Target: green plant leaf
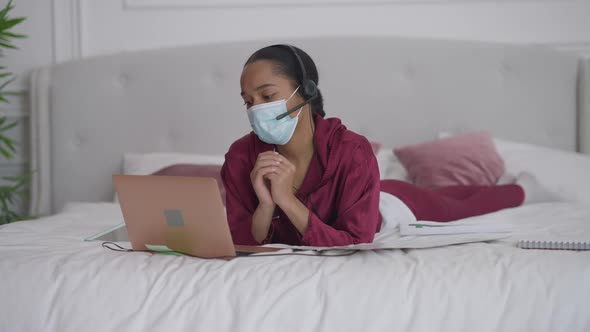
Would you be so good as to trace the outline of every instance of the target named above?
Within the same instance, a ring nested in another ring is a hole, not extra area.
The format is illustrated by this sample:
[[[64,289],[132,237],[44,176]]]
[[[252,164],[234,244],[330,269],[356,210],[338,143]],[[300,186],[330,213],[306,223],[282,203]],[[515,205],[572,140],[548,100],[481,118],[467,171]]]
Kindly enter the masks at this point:
[[[22,188],[26,183],[25,181],[21,179],[21,180],[15,183],[12,187],[12,188],[15,192],[21,190]]]
[[[14,145],[14,143],[9,140],[7,141],[6,141],[2,139],[6,137],[0,137],[0,139],[2,142],[4,146],[5,147],[1,147],[0,145],[0,149],[5,150],[8,155],[7,157],[6,155],[4,156],[8,159],[12,159],[13,158],[15,153],[16,153],[16,149]]]
[[[3,21],[5,22],[0,22],[0,29],[3,30],[8,30],[17,25],[21,23],[27,19],[24,17],[17,17],[19,18],[14,18]]]
[[[4,42],[0,42],[0,46],[11,49],[19,49],[15,46]]]
[[[17,183],[17,186],[20,186],[22,184],[26,184],[30,179],[32,177],[33,171],[29,171],[22,174],[14,176],[4,176],[0,178],[1,179],[6,181],[9,182]]]
[[[25,96],[26,94],[21,91],[3,91],[1,92],[5,95],[16,96]]]
[[[0,224],[8,223],[20,220],[26,217],[13,209],[16,204],[26,199],[28,192],[25,188],[30,181],[32,172],[28,172],[20,175],[0,178],[11,185],[0,185]],[[0,8],[0,57],[4,56],[5,49],[18,49],[14,42],[18,39],[26,38],[27,36],[11,30],[16,26],[26,20],[26,17],[10,17],[12,11],[14,7],[13,0],[8,0],[7,4]],[[7,116],[0,117],[0,154],[6,158],[13,158],[18,142],[4,134],[5,133],[18,125],[18,121],[9,121]],[[17,94],[3,90],[15,80],[14,74],[9,71],[6,66],[0,66],[0,102],[5,103],[9,103],[8,96]]]
[[[18,126],[18,121],[16,121],[11,123],[6,125],[7,126],[1,126],[0,124],[0,132],[4,132],[15,127],[17,124]]]
[[[22,34],[18,34],[9,32],[3,32],[3,35],[7,36],[11,38],[27,38],[27,35]]]
[[[11,38],[4,36],[4,33],[0,32],[0,41],[1,43],[5,43],[11,45],[13,49],[14,47],[16,50],[16,46],[12,45],[12,38]]]
[[[0,217],[3,223],[10,223],[18,221],[22,219],[22,217],[18,214],[8,209],[4,211],[3,212],[1,217]]]
[[[5,18],[10,10],[14,8],[12,5],[12,1],[13,0],[9,1],[7,5],[1,10],[0,11],[0,18]]]
[[[12,78],[8,80],[2,84],[0,86],[0,91],[4,89],[7,85],[13,82],[16,78],[17,77],[12,77]]]
[[[7,202],[13,205],[15,204],[14,197],[12,195],[8,195],[7,200]]]
[[[0,154],[2,154],[6,159],[10,159],[12,158],[12,154],[8,151],[2,147],[0,147]]]
[[[1,138],[7,138],[5,137],[0,137],[0,145],[2,145],[4,149],[7,149],[11,155],[10,159],[11,158],[15,156],[14,155],[16,152],[16,142],[15,142],[10,139],[9,139],[6,141],[5,141]]]
[[[3,141],[1,142],[9,148],[7,149],[13,152],[11,153],[15,153],[16,151],[15,145],[13,141],[9,139],[6,139],[6,137],[0,137],[0,141]]]
[[[11,36],[15,35],[20,36],[6,31],[0,31],[0,40],[7,43],[11,43],[13,39],[17,39],[16,38]],[[20,38],[27,37],[23,35],[23,37],[18,37]]]
[[[22,175],[19,175],[15,176],[5,176],[1,177],[1,179],[7,181],[12,182],[16,182],[21,180],[23,176]]]

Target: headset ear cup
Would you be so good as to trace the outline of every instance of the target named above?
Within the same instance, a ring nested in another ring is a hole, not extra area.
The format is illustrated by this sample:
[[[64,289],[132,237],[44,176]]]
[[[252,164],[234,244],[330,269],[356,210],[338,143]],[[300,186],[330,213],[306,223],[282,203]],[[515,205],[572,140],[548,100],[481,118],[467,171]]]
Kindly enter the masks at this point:
[[[311,98],[316,96],[317,92],[317,87],[315,83],[311,80],[307,80],[303,83],[303,87],[304,97],[307,98]]]

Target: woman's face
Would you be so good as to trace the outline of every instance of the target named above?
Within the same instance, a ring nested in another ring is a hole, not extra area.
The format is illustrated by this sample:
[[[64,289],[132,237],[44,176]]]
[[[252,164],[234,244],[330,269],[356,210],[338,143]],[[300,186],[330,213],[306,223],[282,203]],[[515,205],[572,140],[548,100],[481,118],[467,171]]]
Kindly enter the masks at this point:
[[[243,70],[240,81],[241,89],[241,95],[244,101],[244,105],[248,108],[259,104],[271,102],[283,99],[288,99],[292,94],[296,88],[291,80],[284,76],[273,72],[274,64],[268,60],[258,60],[256,62],[246,65]],[[287,110],[303,102],[305,100],[297,93],[287,101]],[[290,115],[292,117],[296,116],[298,112],[295,112]]]

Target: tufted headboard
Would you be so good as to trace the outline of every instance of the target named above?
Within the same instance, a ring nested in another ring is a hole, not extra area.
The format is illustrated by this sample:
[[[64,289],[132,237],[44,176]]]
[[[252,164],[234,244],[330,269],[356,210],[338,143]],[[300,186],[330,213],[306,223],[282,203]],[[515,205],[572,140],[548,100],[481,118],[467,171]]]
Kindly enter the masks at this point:
[[[379,37],[355,37],[296,40],[291,42],[307,51],[316,62],[320,73],[319,86],[324,96],[326,115],[340,117],[348,127],[390,147],[432,139],[441,131],[489,130],[498,137],[569,150],[590,150],[589,120],[590,98],[588,92],[590,72],[587,65],[573,56],[537,47],[470,42]],[[129,152],[158,152],[167,151],[223,154],[234,140],[250,130],[240,95],[239,77],[244,62],[251,53],[272,42],[254,41],[228,44],[206,45],[143,51],[90,58],[38,70],[33,74],[31,92],[32,99],[31,134],[32,147],[31,166],[36,171],[32,187],[31,213],[44,214],[57,212],[67,201],[107,201],[113,198],[111,174],[121,171],[123,154]]]

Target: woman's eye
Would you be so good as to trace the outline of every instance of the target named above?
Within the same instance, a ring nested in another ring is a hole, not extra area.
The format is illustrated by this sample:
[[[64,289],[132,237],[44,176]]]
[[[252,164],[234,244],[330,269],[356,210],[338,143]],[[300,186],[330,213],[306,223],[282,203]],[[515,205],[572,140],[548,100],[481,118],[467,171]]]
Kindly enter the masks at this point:
[[[244,101],[244,105],[248,108],[252,107],[251,106],[251,103],[246,101],[245,103]]]
[[[274,94],[270,95],[266,95],[262,97],[266,100],[271,100],[273,98]]]

